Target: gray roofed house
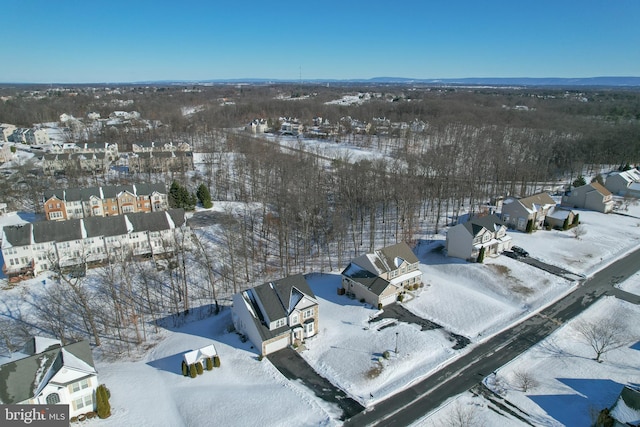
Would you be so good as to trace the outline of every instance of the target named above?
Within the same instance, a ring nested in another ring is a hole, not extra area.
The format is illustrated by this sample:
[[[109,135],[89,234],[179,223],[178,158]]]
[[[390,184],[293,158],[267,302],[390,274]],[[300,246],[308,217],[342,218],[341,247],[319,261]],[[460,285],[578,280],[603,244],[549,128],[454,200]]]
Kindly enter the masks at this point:
[[[33,337],[25,346],[22,353],[14,354],[11,359],[0,365],[0,404],[69,404],[71,417],[95,410],[94,393],[99,384],[90,347],[88,341],[81,341],[63,346],[60,341],[37,337]]]
[[[553,210],[557,203],[554,199],[546,193],[542,192],[523,198],[507,197],[502,204],[501,218],[509,228],[516,229],[520,231],[532,231],[543,227],[548,213]]]
[[[107,216],[133,212],[150,212],[168,209],[168,195],[165,184],[138,184],[80,188],[58,189],[45,191],[43,204],[46,218],[50,220],[61,220],[79,218],[85,218],[93,216]]]
[[[173,230],[186,227],[185,213],[183,209],[172,210],[146,213],[135,213],[105,217],[92,217],[63,221],[44,221],[19,225],[5,226],[3,229],[2,252],[5,262],[3,270],[9,277],[22,276],[29,272],[33,275],[52,268],[51,262],[57,262],[62,268],[89,263],[100,263],[117,254],[149,255],[151,256],[173,251]]]
[[[470,261],[476,261],[481,251],[484,251],[485,256],[496,256],[506,250],[510,249],[512,244],[511,237],[506,234],[507,227],[505,223],[495,215],[488,215],[481,217],[476,217],[464,223],[458,224],[450,228],[447,234],[446,247],[448,256],[459,258]]]
[[[342,287],[347,295],[365,301],[375,307],[382,307],[394,302],[405,294],[422,284],[422,273],[419,269],[419,261],[407,243],[402,242],[375,251],[369,254],[362,255],[352,260],[342,273]]]
[[[318,305],[316,297],[302,274],[298,274],[251,288],[234,295],[233,300],[233,320],[236,330],[247,337],[258,348],[261,355],[266,355],[292,344],[300,344],[306,339],[318,333]]]

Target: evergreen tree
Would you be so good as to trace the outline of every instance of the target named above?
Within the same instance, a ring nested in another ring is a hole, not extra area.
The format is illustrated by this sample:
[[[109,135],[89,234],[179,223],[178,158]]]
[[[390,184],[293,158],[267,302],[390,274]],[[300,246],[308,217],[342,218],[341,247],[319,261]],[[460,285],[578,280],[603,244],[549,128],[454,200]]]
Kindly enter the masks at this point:
[[[208,357],[206,360],[206,368],[209,372],[210,371],[213,369],[213,363],[212,358]]]
[[[578,225],[579,223],[579,214],[576,214],[574,217],[572,224],[573,225]]]
[[[563,224],[562,229],[564,230],[568,230],[569,226],[569,217],[567,216],[564,221]]]
[[[573,181],[572,185],[574,186],[572,187],[580,187],[586,185],[586,181],[585,179],[581,174],[577,179]]]
[[[190,194],[187,189],[175,181],[171,185],[169,192],[169,203],[170,207],[175,208],[182,208],[186,210],[194,210],[197,200],[196,196],[194,194]]]
[[[527,221],[526,232],[528,233],[532,233],[533,229],[534,223],[532,219],[531,219]]]
[[[196,194],[198,200],[203,206],[203,207],[207,209],[212,207],[211,196],[208,188],[203,182],[198,188]]]
[[[221,363],[220,364],[220,359],[218,355],[217,355],[213,357],[215,358],[214,359],[213,361],[214,367],[220,367]]]
[[[182,364],[182,372],[183,376],[188,376],[188,367],[185,361],[183,359]]]
[[[195,364],[191,364],[189,367],[189,374],[191,378],[195,378],[197,375],[196,366]]]
[[[196,365],[196,371],[198,375],[202,375],[204,370],[201,362],[197,362]]]
[[[481,247],[478,255],[477,260],[478,263],[482,263],[484,261],[485,253],[485,246]]]
[[[110,394],[105,386],[101,383],[96,390],[96,401],[97,411],[98,417],[102,419],[107,418],[111,415],[111,409],[109,399]]]

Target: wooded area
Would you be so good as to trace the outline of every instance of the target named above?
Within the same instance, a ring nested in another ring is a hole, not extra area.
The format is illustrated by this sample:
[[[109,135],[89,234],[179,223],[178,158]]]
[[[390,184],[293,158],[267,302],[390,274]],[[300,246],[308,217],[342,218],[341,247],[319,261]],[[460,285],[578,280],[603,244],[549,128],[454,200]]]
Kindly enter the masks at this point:
[[[123,152],[136,141],[189,142],[202,159],[195,173],[175,172],[159,175],[82,176],[47,177],[36,174],[33,163],[25,163],[9,175],[0,175],[1,200],[9,202],[15,210],[40,211],[44,189],[150,181],[179,184],[198,195],[208,190],[214,202],[241,202],[213,219],[216,226],[182,236],[176,258],[162,263],[162,269],[128,260],[100,269],[100,286],[86,286],[84,278],[64,279],[46,290],[50,305],[31,299],[37,317],[13,319],[11,330],[23,328],[25,333],[4,337],[11,342],[35,327],[63,339],[79,335],[90,336],[96,345],[107,339],[117,354],[146,341],[146,322],[179,321],[180,315],[199,307],[212,314],[238,290],[297,272],[326,271],[343,268],[351,258],[400,241],[415,243],[415,234],[436,234],[464,213],[473,212],[496,196],[526,196],[551,184],[569,184],[587,168],[597,174],[603,166],[635,164],[640,160],[640,94],[637,90],[431,87],[412,87],[403,85],[362,87],[293,85],[254,86],[221,85],[217,86],[121,87],[117,93],[101,88],[49,89],[43,97],[26,96],[23,88],[2,88],[0,95],[13,97],[0,103],[0,121],[29,127],[36,123],[57,122],[62,112],[84,118],[91,110],[106,118],[118,105],[115,100],[133,100],[125,109],[138,111],[144,119],[158,121],[158,126],[107,127],[87,137],[90,142],[116,142]],[[393,129],[385,133],[372,126],[368,132],[356,133],[346,125],[328,139],[384,154],[374,160],[356,160],[347,155],[328,159],[307,140],[301,139],[295,149],[283,149],[276,136],[254,136],[241,129],[255,117],[275,121],[287,115],[309,124],[317,115],[335,124],[348,115],[366,123],[382,116],[392,122],[425,122],[421,131]],[[360,105],[325,104],[350,92],[379,94]]]

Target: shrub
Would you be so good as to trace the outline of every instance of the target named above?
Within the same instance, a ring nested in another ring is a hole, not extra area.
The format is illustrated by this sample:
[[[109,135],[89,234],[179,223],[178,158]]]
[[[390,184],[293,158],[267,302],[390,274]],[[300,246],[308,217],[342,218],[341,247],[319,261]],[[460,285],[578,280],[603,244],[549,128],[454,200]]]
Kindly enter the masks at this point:
[[[213,363],[212,358],[208,357],[206,360],[206,368],[209,372],[210,371],[213,369]]]
[[[389,359],[391,354],[390,353],[388,350],[385,350],[383,353],[384,360],[385,359]]]
[[[110,392],[108,390],[102,383],[96,390],[96,400],[97,414],[99,418],[103,419],[108,418],[111,414],[111,409],[109,401]]]
[[[360,301],[360,303],[365,303],[366,302],[364,298],[362,298],[358,301]]]
[[[196,370],[198,375],[202,375],[204,370],[201,362],[197,362],[195,366],[196,366]]]
[[[215,368],[220,367],[221,364],[220,359],[218,355],[215,355],[213,360],[213,364]]]
[[[399,294],[397,298],[397,301],[402,302],[404,298],[404,295],[403,294]]]
[[[97,413],[92,411],[85,414],[85,415],[87,419],[91,419],[96,417],[97,415]]]
[[[483,263],[485,256],[485,246],[481,247],[477,258],[477,262],[479,263]]]
[[[383,307],[382,303],[378,303],[378,310],[381,310]]]
[[[191,364],[189,367],[189,373],[191,378],[195,378],[197,375],[196,367],[195,364]]]
[[[189,372],[188,371],[188,367],[185,361],[183,359],[182,364],[182,372],[183,376],[188,376]]]
[[[264,357],[263,355],[259,355],[258,357],[258,361],[262,361]]]

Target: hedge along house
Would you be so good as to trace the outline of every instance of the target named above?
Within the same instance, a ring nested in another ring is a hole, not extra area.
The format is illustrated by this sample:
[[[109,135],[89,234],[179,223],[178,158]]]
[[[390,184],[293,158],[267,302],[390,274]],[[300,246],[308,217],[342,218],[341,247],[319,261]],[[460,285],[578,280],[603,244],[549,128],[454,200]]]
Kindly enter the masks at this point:
[[[99,384],[92,356],[91,349],[87,341],[81,341],[63,346],[60,341],[46,338],[33,337],[25,346],[22,352],[13,354],[10,360],[0,365],[0,404],[69,404],[69,416],[73,417],[96,410],[95,391]]]
[[[318,332],[319,314],[317,299],[302,274],[298,274],[239,292],[233,296],[232,318],[236,331],[247,337],[258,350],[260,355],[267,355],[290,345],[299,345],[306,339],[313,336]]]
[[[342,271],[342,287],[346,293],[375,307],[383,307],[396,301],[401,293],[406,289],[422,283],[422,273],[419,269],[419,261],[407,243],[402,242],[397,244],[380,249],[353,259],[347,267]]]

